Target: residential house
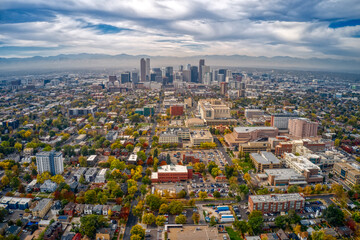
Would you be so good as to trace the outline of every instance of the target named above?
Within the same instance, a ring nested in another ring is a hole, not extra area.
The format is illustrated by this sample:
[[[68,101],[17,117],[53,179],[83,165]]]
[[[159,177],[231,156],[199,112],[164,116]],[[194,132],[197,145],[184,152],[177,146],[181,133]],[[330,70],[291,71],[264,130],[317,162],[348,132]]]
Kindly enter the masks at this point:
[[[50,180],[46,180],[40,187],[40,191],[43,192],[55,192],[58,186],[55,182],[53,182]]]
[[[88,215],[93,214],[93,210],[94,206],[89,204],[86,204],[84,208],[84,214]]]
[[[51,207],[52,205],[52,200],[50,199],[45,198],[41,200],[40,200],[36,206],[32,211],[33,216],[43,218],[47,213]]]
[[[75,208],[76,204],[72,202],[69,202],[64,208],[64,214],[69,216],[73,216],[75,211]]]
[[[107,216],[110,209],[111,209],[109,205],[103,205],[102,211],[102,215]]]
[[[102,205],[95,205],[93,209],[93,214],[100,215],[102,215],[102,211],[103,207]]]
[[[83,204],[77,204],[74,210],[75,210],[75,214],[78,216],[82,215],[84,212],[85,205]]]
[[[46,240],[54,240],[58,238],[61,234],[62,230],[62,224],[60,222],[56,221],[50,225],[46,230],[43,239]]]
[[[62,209],[62,205],[60,200],[58,200],[54,202],[51,208],[51,211],[52,215],[59,215],[59,211]]]

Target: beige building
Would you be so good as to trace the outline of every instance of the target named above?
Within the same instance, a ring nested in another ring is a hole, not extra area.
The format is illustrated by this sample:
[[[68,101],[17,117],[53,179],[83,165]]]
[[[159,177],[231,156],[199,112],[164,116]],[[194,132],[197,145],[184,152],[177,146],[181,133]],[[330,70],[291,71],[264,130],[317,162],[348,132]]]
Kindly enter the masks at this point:
[[[271,151],[271,147],[270,143],[266,142],[249,142],[247,143],[239,144],[239,151],[241,152],[248,153],[252,153],[260,151],[265,151],[269,152]]]
[[[350,164],[350,163],[343,162],[339,162],[334,164],[333,170],[337,176],[338,175],[341,179],[344,179],[346,183],[347,183],[350,185],[355,185],[360,184],[360,165],[355,163]]]
[[[220,99],[203,99],[198,101],[198,109],[201,117],[207,125],[218,125],[222,124],[225,125],[232,125],[236,123],[237,122],[236,120],[231,118],[230,112],[230,108]]]
[[[281,167],[281,163],[279,159],[273,154],[271,152],[261,151],[263,152],[256,153],[252,153],[251,152],[250,157],[255,167],[257,172],[264,172],[265,169],[277,169]]]
[[[205,129],[206,130],[197,130],[191,131],[190,137],[190,141],[192,146],[200,146],[201,143],[208,142],[214,142],[213,137],[209,130]]]
[[[267,138],[276,137],[278,134],[278,129],[273,127],[235,127],[233,132],[229,134],[226,134],[224,139],[230,146],[234,147],[238,145],[238,144],[250,142],[258,140],[262,138]]]
[[[43,218],[47,213],[51,207],[52,205],[52,200],[50,199],[45,198],[41,200],[40,200],[33,210],[32,211],[33,216],[41,218]]]
[[[182,143],[181,142],[184,140],[190,140],[190,133],[189,129],[185,128],[168,128],[168,129],[160,134],[159,139],[159,144]]]
[[[205,121],[199,118],[190,118],[186,120],[185,121],[185,126],[188,127],[203,127],[205,126],[204,122]]]
[[[295,137],[303,138],[310,137],[316,137],[317,135],[318,127],[318,123],[314,122],[312,122],[308,119],[304,118],[301,118],[297,119],[289,119],[288,126],[289,130],[289,134]]]

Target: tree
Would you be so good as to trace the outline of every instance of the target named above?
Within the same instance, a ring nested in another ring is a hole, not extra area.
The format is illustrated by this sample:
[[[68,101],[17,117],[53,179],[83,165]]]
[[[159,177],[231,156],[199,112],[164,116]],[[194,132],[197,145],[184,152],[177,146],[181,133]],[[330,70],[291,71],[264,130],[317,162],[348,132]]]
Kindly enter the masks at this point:
[[[139,137],[139,133],[136,131],[134,131],[133,134],[132,134],[135,139],[138,137]]]
[[[248,218],[248,224],[254,235],[260,233],[263,227],[263,222],[264,222],[262,214],[262,212],[256,210],[251,212]]]
[[[200,215],[198,213],[194,212],[192,216],[192,220],[194,221],[194,224],[199,224],[200,219]]]
[[[80,222],[81,223],[80,232],[81,234],[86,235],[91,238],[94,238],[95,236],[96,230],[105,226],[106,225],[106,221],[102,215],[86,215],[88,216],[81,217]]]
[[[166,217],[162,215],[158,215],[156,218],[156,221],[155,222],[157,226],[164,226],[164,225],[166,221]]]
[[[322,190],[322,185],[320,184],[316,184],[315,187],[315,189],[314,189],[316,193],[320,193]]]
[[[241,234],[245,234],[249,229],[249,227],[246,221],[240,221],[236,220],[233,224],[233,225],[236,230],[241,232]]]
[[[79,159],[79,163],[81,167],[87,167],[87,161],[86,157],[82,156],[80,156]]]
[[[143,240],[143,238],[139,235],[135,234],[131,236],[130,239],[131,240]]]
[[[334,144],[334,146],[339,147],[341,142],[340,139],[335,139]]]
[[[15,177],[11,178],[10,182],[10,186],[14,189],[18,188],[20,186],[21,182],[21,181],[18,177]]]
[[[153,213],[146,213],[145,215],[144,213],[143,220],[142,218],[144,224],[150,225],[155,222],[156,218]]]
[[[185,190],[183,189],[177,194],[177,198],[185,198],[187,194]]]
[[[137,154],[138,158],[142,160],[143,161],[147,160],[146,159],[146,155],[144,151],[141,151],[137,152]]]
[[[86,180],[84,176],[82,175],[81,174],[79,181],[80,184],[85,184],[86,182]]]
[[[326,209],[325,209],[323,213],[323,217],[325,218],[328,223],[334,226],[339,226],[343,224],[344,220],[344,215],[343,211],[336,206],[332,204]]]
[[[196,163],[194,165],[194,170],[195,172],[199,172],[201,173],[205,171],[205,164],[200,162]]]
[[[143,209],[144,211],[144,206],[143,201],[139,201],[137,205],[133,207],[133,214],[138,217],[140,218],[142,215]]]
[[[299,225],[296,225],[294,229],[294,232],[297,236],[301,231],[301,225],[297,224]]]
[[[212,216],[210,219],[210,224],[209,222],[210,226],[215,226],[216,225],[216,221],[215,216]]]
[[[151,194],[147,196],[145,201],[148,206],[149,206],[152,211],[158,210],[162,202],[161,203],[161,199],[158,195],[152,194]]]
[[[282,215],[278,216],[275,218],[275,225],[280,228],[284,229],[286,225],[287,220],[285,216],[280,216]]]
[[[10,181],[9,177],[8,177],[5,175],[1,180],[2,184],[5,186],[9,185]]]
[[[94,204],[96,203],[97,195],[95,190],[89,190],[85,192],[85,197],[84,195],[85,201],[85,203],[90,204]]]
[[[62,175],[56,174],[58,175],[55,175],[52,177],[51,178],[52,181],[58,184],[65,182],[65,181]]]
[[[243,176],[243,179],[248,182],[250,182],[251,178],[250,174],[249,173],[245,173]]]
[[[185,216],[182,214],[181,214],[175,218],[175,223],[178,224],[185,224],[186,222],[186,216]]]
[[[164,203],[164,204],[161,205],[159,209],[159,213],[161,214],[165,214],[168,213],[169,207],[168,205]]]
[[[292,185],[288,187],[287,192],[290,193],[295,193],[299,192],[299,186],[297,185]]]
[[[143,229],[141,225],[136,225],[132,227],[131,232],[130,230],[131,235],[139,235],[141,238],[142,240],[145,236],[145,229]]]
[[[16,142],[14,146],[15,149],[19,152],[21,152],[22,148],[22,144],[18,142]]]
[[[170,214],[179,214],[183,211],[183,207],[184,207],[182,202],[178,201],[172,201],[169,205],[169,210]]]
[[[202,199],[204,199],[209,195],[204,191],[200,191],[199,193],[199,197]]]
[[[213,196],[216,198],[220,198],[221,196],[221,195],[218,191],[214,191]]]
[[[290,224],[296,224],[300,223],[301,217],[293,210],[289,210],[287,217],[288,222],[290,222]]]

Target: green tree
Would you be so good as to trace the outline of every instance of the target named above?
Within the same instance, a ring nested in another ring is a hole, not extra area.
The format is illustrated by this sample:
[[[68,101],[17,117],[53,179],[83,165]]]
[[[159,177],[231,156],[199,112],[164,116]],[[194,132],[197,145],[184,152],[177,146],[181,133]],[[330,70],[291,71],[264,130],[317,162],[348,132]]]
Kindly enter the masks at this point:
[[[97,199],[97,195],[95,190],[89,190],[85,192],[85,197],[84,195],[85,201],[85,203],[90,204],[95,204]]]
[[[249,227],[246,221],[240,221],[236,220],[233,224],[233,225],[236,230],[241,232],[241,234],[245,234],[249,229]]]
[[[106,226],[106,221],[102,215],[95,215],[91,214],[93,215],[89,215],[82,217],[81,216],[80,223],[81,223],[80,232],[81,234],[86,235],[91,238],[94,238],[95,236],[96,230],[105,226]]]
[[[155,222],[157,226],[164,226],[164,225],[166,221],[166,217],[162,215],[158,215],[156,218],[156,221]]]
[[[186,222],[186,216],[185,216],[182,214],[181,214],[175,218],[175,223],[178,224],[185,224]]]
[[[199,197],[202,199],[204,199],[209,195],[204,191],[200,191],[199,193]]]
[[[22,144],[18,142],[16,142],[14,146],[15,149],[19,152],[21,152],[22,148]]]
[[[144,224],[150,225],[155,222],[156,218],[153,213],[146,213],[146,215],[145,213],[142,219]]]
[[[139,235],[141,238],[142,240],[145,236],[145,229],[143,229],[141,225],[136,225],[132,227],[131,232],[130,230],[131,235]]]
[[[284,229],[286,225],[287,219],[285,216],[280,216],[282,215],[278,216],[275,218],[275,225],[280,228]]]
[[[343,211],[336,206],[332,204],[328,208],[324,210],[323,215],[323,216],[329,224],[333,225],[334,226],[340,226],[343,224],[344,220],[344,215]]]
[[[194,212],[192,216],[192,220],[194,221],[194,224],[199,224],[200,219],[200,215],[198,213]]]
[[[178,201],[172,201],[169,205],[169,210],[170,214],[180,214],[183,210],[184,207],[182,202]]]
[[[287,192],[290,193],[295,193],[299,192],[299,186],[297,185],[292,185],[288,187]]]
[[[87,167],[87,161],[86,157],[82,156],[80,156],[79,159],[79,163],[81,167]]]
[[[149,206],[152,211],[158,210],[161,204],[162,204],[161,199],[158,195],[152,194],[151,194],[147,196],[145,201],[148,206]]]
[[[218,191],[214,191],[213,196],[216,198],[220,198],[221,196],[221,195]]]
[[[256,210],[251,212],[248,218],[248,224],[254,235],[255,234],[259,234],[261,231],[263,227],[263,222],[264,222],[262,214],[262,212]]]
[[[215,226],[216,225],[216,221],[215,216],[212,216],[210,219],[210,224],[209,222],[210,226]]]
[[[165,214],[168,213],[169,207],[168,205],[164,203],[164,204],[161,205],[159,209],[159,213],[161,214]]]

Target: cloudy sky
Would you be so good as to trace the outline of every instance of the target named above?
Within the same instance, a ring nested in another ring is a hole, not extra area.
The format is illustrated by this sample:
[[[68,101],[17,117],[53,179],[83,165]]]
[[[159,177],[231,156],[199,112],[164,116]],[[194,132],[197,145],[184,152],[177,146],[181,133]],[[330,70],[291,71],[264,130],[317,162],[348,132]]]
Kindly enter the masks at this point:
[[[360,60],[360,0],[209,0],[200,0],[196,1],[184,0],[133,1],[129,0],[0,0],[0,57],[21,57],[79,53],[101,53],[114,55],[123,53],[136,55],[140,54],[170,56],[185,56],[209,54],[231,55],[236,54],[254,56],[287,56],[305,58],[313,57]]]

